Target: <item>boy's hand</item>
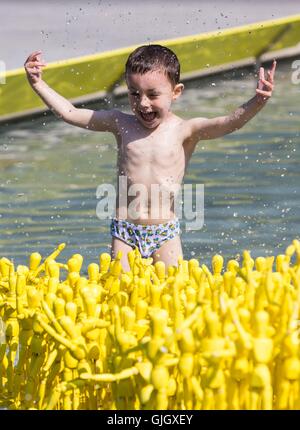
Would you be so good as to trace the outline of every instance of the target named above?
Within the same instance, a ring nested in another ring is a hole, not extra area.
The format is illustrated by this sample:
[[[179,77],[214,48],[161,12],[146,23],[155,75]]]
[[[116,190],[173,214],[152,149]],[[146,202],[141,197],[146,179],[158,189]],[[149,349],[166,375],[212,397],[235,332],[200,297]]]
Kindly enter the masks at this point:
[[[40,82],[42,79],[42,67],[46,66],[46,62],[45,64],[41,59],[41,51],[36,51],[29,55],[29,56],[26,61],[25,60],[24,66],[27,76],[29,83],[33,86]]]
[[[272,92],[274,88],[274,78],[276,67],[276,60],[273,60],[273,62],[271,70],[268,70],[266,80],[265,77],[264,68],[260,66],[259,74],[259,78],[256,91],[257,96],[257,100],[262,103],[266,101],[272,96]]]
[[[276,67],[276,62],[274,59],[271,69],[267,73],[267,77],[265,80],[264,68],[261,66],[259,73],[259,78],[255,96],[239,107],[229,115],[209,119],[205,118],[195,118],[187,121],[188,126],[188,137],[187,142],[189,142],[186,146],[190,145],[191,148],[194,148],[195,143],[200,140],[211,139],[218,138],[241,128],[263,108],[266,102],[272,95],[274,87],[274,78]]]

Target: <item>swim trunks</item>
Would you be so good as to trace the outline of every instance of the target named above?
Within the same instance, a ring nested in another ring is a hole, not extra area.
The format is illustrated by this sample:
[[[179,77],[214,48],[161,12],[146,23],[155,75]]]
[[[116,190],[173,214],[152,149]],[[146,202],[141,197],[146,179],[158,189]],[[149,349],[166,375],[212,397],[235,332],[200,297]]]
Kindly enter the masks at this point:
[[[125,220],[120,220],[116,218],[113,218],[111,224],[111,235],[119,239],[134,248],[138,248],[143,258],[147,258],[151,256],[153,252],[159,249],[163,243],[175,237],[180,234],[180,227],[179,220],[176,218],[166,223],[153,225],[131,223]]]

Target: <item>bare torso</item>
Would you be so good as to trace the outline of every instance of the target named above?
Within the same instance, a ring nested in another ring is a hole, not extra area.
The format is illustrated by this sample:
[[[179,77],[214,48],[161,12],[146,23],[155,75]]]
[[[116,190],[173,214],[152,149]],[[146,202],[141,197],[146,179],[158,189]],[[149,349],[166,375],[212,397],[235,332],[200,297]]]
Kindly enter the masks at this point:
[[[127,177],[127,189],[118,189],[116,208],[116,216],[120,219],[124,219],[139,224],[158,224],[172,219],[176,216],[174,206],[174,199],[183,179],[187,164],[196,144],[188,141],[186,126],[186,121],[171,113],[167,121],[161,124],[155,129],[146,129],[140,124],[134,115],[120,114],[118,121],[118,127],[119,131],[117,136],[118,150],[118,176]]]

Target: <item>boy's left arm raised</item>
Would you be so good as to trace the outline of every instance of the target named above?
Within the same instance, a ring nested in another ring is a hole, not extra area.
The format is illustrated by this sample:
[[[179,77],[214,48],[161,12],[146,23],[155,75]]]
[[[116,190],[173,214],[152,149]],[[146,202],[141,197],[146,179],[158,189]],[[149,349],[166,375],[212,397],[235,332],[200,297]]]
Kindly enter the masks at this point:
[[[276,66],[276,61],[274,60],[271,68],[267,73],[267,77],[265,77],[264,67],[261,67],[259,73],[259,78],[255,96],[239,107],[233,112],[226,116],[222,116],[209,119],[207,118],[194,118],[187,121],[189,128],[191,138],[197,140],[204,140],[217,138],[235,131],[241,128],[263,108],[272,94],[274,87],[274,78]]]
[[[41,59],[41,51],[35,51],[26,59],[24,66],[29,84],[36,93],[57,117],[72,125],[94,131],[105,131],[115,133],[119,132],[117,127],[119,111],[115,109],[107,110],[99,110],[95,111],[90,109],[77,108],[68,100],[52,89],[42,78],[42,67],[47,66]]]

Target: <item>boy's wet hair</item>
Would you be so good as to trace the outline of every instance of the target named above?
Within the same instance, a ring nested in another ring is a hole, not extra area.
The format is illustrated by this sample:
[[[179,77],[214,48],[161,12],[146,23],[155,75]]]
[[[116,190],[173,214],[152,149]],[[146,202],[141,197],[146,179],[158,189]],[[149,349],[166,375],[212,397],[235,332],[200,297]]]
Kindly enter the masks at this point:
[[[127,60],[125,68],[125,76],[131,73],[138,73],[143,74],[150,71],[162,69],[168,77],[171,82],[174,86],[179,83],[180,77],[180,63],[175,53],[167,47],[161,45],[153,44],[151,45],[144,45],[137,48],[130,54]]]

